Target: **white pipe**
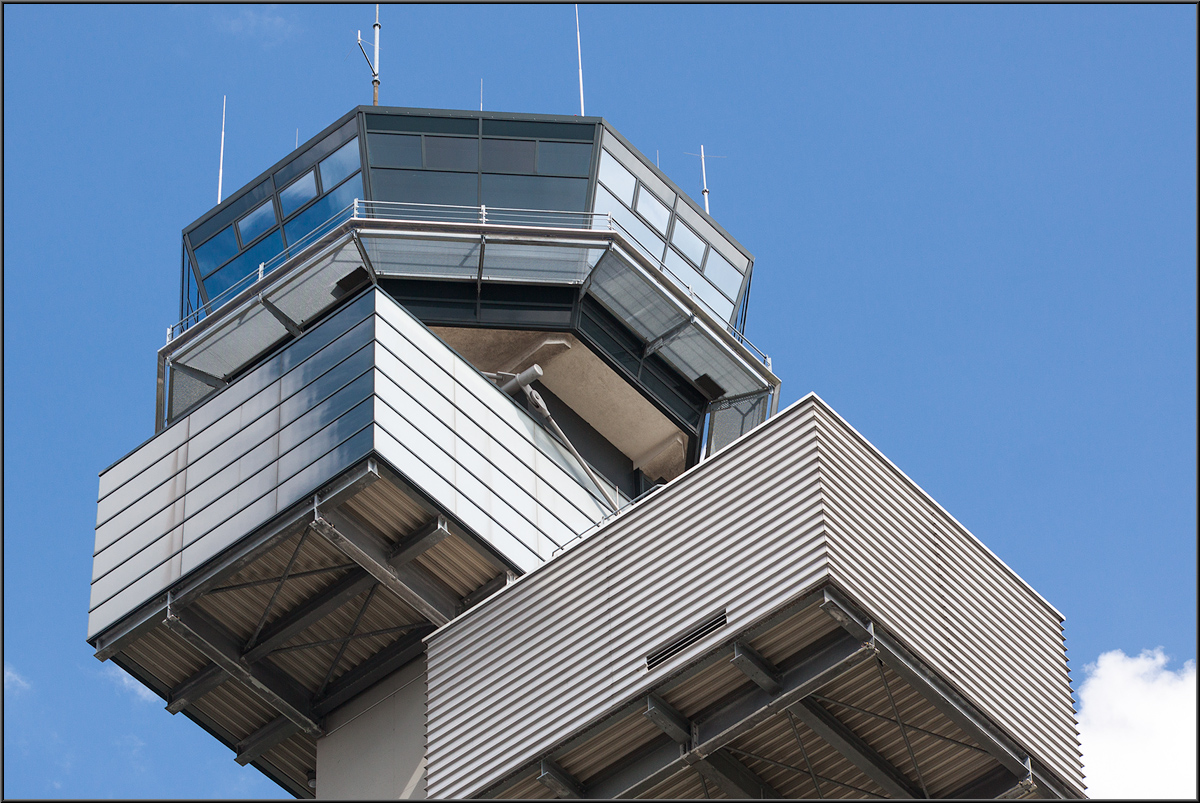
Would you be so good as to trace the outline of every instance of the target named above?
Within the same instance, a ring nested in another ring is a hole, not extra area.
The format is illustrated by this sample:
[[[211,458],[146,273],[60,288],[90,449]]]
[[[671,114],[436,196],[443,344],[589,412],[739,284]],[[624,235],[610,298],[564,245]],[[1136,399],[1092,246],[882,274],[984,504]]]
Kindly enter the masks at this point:
[[[379,48],[380,32],[381,26],[379,20],[379,5],[376,3],[376,20],[374,24],[374,56],[373,73],[374,105],[378,106],[378,92],[380,83],[379,72]]]
[[[579,69],[580,110],[580,117],[585,116],[584,105],[583,73],[582,69],[581,46],[579,21],[578,12],[578,4],[575,4],[575,10],[577,34],[577,50]]]
[[[223,168],[223,156],[225,132],[226,104],[226,96],[223,96],[222,121],[220,150],[218,184],[218,195],[217,200],[218,206],[221,202],[222,196]]]
[[[709,213],[709,206],[708,197],[709,191],[707,187],[705,161],[704,146],[701,144],[702,175],[702,194],[705,206],[706,215]]]

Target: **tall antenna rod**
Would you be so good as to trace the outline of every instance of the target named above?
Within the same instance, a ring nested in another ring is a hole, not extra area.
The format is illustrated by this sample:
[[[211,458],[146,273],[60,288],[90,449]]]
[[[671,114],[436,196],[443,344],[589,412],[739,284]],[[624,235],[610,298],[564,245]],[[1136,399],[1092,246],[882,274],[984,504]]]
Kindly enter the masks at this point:
[[[703,145],[701,145],[701,152],[697,154],[689,152],[684,152],[688,155],[695,155],[701,157],[702,175],[702,193],[706,214],[709,213],[709,203],[708,199],[709,193],[706,176],[706,156]],[[707,158],[727,158],[723,156],[708,155]]]
[[[575,4],[576,29],[577,35],[577,50],[579,69],[580,109],[580,117],[585,116],[584,105],[583,73],[582,66],[581,46],[578,8],[578,4]]]
[[[379,20],[379,5],[376,3],[376,19],[373,26],[374,32],[374,61],[367,55],[361,39],[361,30],[358,31],[358,44],[372,72],[373,96],[373,105],[378,106],[380,78],[379,77],[379,42],[381,26]]]
[[[222,120],[220,151],[218,181],[218,191],[217,200],[218,206],[221,202],[222,196],[223,168],[223,156],[225,132],[226,102],[226,96],[223,95]]]
[[[481,78],[480,85],[480,111],[483,111],[483,78]]]

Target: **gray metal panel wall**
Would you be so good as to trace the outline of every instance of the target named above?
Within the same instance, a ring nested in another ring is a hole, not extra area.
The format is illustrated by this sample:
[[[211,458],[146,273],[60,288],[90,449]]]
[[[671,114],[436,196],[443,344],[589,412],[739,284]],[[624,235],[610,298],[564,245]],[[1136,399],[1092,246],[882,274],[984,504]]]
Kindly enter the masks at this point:
[[[887,628],[1023,745],[1066,780],[1083,789],[1077,734],[1060,614],[977,539],[833,411],[814,400],[819,423],[830,567],[834,579]]]
[[[462,797],[474,794],[598,718],[639,695],[730,635],[818,583],[826,574],[815,424],[812,412],[794,411],[737,450],[728,450],[681,477],[586,540],[428,638],[428,792],[431,797]],[[729,623],[649,672],[645,656],[724,608]]]
[[[101,474],[88,633],[93,636],[295,502],[319,484],[365,456],[371,449],[372,344],[374,323],[371,297],[364,296],[227,388]]]
[[[374,450],[436,503],[522,569],[532,569],[598,521],[605,511],[579,462],[511,400],[384,293],[373,291],[354,301],[100,475],[89,639]]]
[[[1081,784],[1060,615],[986,548],[812,394],[688,472],[581,543],[428,638],[428,790],[431,797],[474,796],[652,687],[685,664],[776,610],[826,577],[833,580],[1013,737],[1070,783]],[[729,623],[652,671],[646,670],[645,656],[724,607]]]

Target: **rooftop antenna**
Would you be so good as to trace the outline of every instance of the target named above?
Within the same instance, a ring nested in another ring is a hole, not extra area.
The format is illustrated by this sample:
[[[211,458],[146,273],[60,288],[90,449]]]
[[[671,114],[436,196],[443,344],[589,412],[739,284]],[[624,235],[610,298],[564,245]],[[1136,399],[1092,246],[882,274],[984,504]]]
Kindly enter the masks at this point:
[[[381,26],[379,20],[379,6],[377,3],[375,7],[376,13],[376,19],[373,26],[374,32],[374,61],[367,55],[361,39],[361,30],[358,31],[358,44],[372,72],[373,96],[373,105],[378,106],[380,78],[379,77],[379,42]]]
[[[701,150],[699,154],[688,152],[684,152],[688,155],[693,155],[701,157],[702,175],[702,193],[706,214],[709,214],[709,203],[708,199],[709,193],[706,177],[706,158],[727,158],[723,156],[705,155],[704,146],[701,144]]]
[[[225,132],[226,102],[227,96],[223,96],[222,119],[218,182],[218,193],[217,200],[218,206],[221,202],[222,196],[223,168],[223,156]]]
[[[580,109],[580,117],[585,116],[584,107],[584,99],[583,76],[581,50],[580,29],[579,25],[578,4],[575,4],[576,29],[577,37],[577,50],[579,69]]]
[[[481,78],[480,85],[480,111],[483,111],[483,78]]]

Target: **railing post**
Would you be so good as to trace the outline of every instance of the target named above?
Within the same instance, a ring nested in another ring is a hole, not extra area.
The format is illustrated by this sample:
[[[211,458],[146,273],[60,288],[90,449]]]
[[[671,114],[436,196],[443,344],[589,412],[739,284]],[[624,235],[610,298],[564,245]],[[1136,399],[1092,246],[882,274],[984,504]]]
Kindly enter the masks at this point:
[[[481,204],[480,209],[481,214],[481,218],[480,222],[486,225],[487,221],[486,206]]]
[[[258,269],[258,280],[261,281],[263,277],[264,273],[264,269],[265,263],[260,262]]]
[[[166,333],[166,343],[168,344],[172,341],[173,337],[173,326],[168,326]]]
[[[358,207],[359,199],[355,198],[353,201],[352,218],[358,218]]]

